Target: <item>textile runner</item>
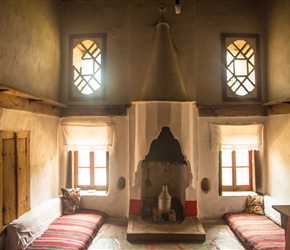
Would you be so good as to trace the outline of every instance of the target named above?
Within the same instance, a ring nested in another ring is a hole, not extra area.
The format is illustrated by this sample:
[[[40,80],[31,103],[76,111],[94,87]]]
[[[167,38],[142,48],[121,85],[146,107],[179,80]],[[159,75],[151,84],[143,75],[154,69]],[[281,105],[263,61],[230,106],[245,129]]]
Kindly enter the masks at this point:
[[[48,229],[38,238],[29,246],[25,249],[37,249],[46,250],[55,249],[84,250],[88,248],[99,229],[104,222],[106,218],[106,214],[102,212],[93,210],[81,210],[79,213],[67,215],[63,215],[49,225]]]
[[[224,219],[235,233],[239,239],[243,242],[247,249],[256,250],[260,249],[267,250],[285,250],[285,233],[283,228],[278,225],[266,216],[262,215],[252,214],[246,213],[228,213],[224,215]]]

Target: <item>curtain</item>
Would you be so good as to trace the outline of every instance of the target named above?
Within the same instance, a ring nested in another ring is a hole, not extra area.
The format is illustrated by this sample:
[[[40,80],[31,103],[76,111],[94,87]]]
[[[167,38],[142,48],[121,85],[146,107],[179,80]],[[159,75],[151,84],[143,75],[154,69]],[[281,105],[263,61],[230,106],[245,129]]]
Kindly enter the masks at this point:
[[[209,123],[210,132],[211,138],[211,142],[213,150],[221,150],[222,146],[227,146],[232,148],[233,151],[237,147],[245,147],[249,150],[259,150],[262,145],[263,132],[264,124],[238,125],[224,125]]]
[[[62,125],[63,131],[63,141],[65,149],[69,151],[70,150],[74,151],[76,150],[83,149],[96,150],[97,148],[104,147],[108,148],[108,147],[112,146],[113,140],[114,129],[114,125]]]

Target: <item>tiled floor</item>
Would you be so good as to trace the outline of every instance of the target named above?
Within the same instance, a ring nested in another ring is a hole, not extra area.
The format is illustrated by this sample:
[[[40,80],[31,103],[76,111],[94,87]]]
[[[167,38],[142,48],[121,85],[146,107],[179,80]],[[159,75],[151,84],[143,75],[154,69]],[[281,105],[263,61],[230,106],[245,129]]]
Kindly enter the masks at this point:
[[[245,249],[232,232],[222,219],[220,220],[202,221],[202,224],[206,233],[206,241],[202,242],[146,242],[142,241],[138,242],[128,242],[126,238],[127,230],[127,221],[123,220],[109,218],[106,222],[100,229],[92,244],[89,248],[89,250],[160,250],[205,250],[209,249],[228,250],[243,250]]]

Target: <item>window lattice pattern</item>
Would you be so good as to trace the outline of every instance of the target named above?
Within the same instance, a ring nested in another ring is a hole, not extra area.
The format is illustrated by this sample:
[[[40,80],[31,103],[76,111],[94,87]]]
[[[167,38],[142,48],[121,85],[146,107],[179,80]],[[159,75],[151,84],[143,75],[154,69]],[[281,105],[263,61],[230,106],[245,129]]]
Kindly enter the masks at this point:
[[[82,94],[89,95],[98,90],[101,86],[101,50],[96,43],[90,40],[84,40],[76,46],[73,50],[73,57],[74,79],[74,84],[77,88]]]
[[[255,55],[254,51],[250,46],[245,40],[236,40],[227,47],[227,83],[231,90],[237,95],[241,96],[245,96],[251,92],[256,88],[255,71]]]

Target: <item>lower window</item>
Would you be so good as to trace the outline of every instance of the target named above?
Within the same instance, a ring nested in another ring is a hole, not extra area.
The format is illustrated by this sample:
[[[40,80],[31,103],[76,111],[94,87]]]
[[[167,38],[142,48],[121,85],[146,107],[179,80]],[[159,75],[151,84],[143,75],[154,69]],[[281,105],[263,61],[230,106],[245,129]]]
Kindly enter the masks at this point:
[[[104,148],[98,149],[93,151],[87,150],[82,150],[74,151],[74,182],[75,186],[86,190],[90,189],[94,189],[98,190],[107,191],[108,187],[108,172],[109,152]]]
[[[235,150],[232,149],[232,147],[223,146],[220,155],[220,191],[255,191],[255,151],[250,150],[246,147],[235,147]]]

